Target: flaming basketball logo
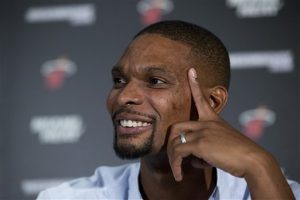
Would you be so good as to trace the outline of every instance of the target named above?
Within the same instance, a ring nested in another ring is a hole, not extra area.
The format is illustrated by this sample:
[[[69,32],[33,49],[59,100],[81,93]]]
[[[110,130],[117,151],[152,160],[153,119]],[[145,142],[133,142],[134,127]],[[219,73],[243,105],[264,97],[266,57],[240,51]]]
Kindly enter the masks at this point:
[[[138,4],[137,5],[137,9],[140,14],[142,24],[147,25],[158,22],[159,21],[162,19],[162,15],[170,13],[173,10],[174,6],[173,2],[170,0],[140,0]]]
[[[76,64],[70,60],[65,57],[59,57],[58,59],[47,61],[43,64],[41,68],[41,72],[43,75],[45,79],[44,80],[46,87],[51,90],[56,90],[62,87],[63,83],[64,83],[65,77],[69,77],[75,74],[77,70]]]
[[[264,132],[265,127],[270,126],[275,123],[276,117],[276,116],[274,112],[270,110],[265,106],[259,106],[258,108],[251,110],[246,111],[242,113],[241,114],[239,118],[240,123],[243,125],[243,131],[245,135],[254,140],[257,140],[261,138]]]

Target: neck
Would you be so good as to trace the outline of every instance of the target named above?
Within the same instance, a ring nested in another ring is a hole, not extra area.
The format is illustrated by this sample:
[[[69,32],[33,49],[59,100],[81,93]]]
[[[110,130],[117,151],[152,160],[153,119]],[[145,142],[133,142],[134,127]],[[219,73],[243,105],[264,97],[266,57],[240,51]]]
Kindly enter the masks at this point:
[[[183,180],[179,182],[176,182],[173,176],[166,153],[165,152],[158,155],[144,157],[141,159],[140,180],[140,189],[143,199],[208,199],[214,189],[216,182],[216,174],[214,168],[193,168],[187,158],[182,166],[183,174]]]

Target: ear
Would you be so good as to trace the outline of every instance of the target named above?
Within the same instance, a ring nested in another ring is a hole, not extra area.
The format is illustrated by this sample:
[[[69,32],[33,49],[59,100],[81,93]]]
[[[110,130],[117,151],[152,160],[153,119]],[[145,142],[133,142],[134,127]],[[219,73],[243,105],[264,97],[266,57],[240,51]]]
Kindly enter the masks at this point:
[[[222,111],[226,104],[228,99],[228,93],[227,89],[223,86],[216,86],[212,88],[211,87],[210,92],[209,103],[211,107],[215,112],[219,114]]]

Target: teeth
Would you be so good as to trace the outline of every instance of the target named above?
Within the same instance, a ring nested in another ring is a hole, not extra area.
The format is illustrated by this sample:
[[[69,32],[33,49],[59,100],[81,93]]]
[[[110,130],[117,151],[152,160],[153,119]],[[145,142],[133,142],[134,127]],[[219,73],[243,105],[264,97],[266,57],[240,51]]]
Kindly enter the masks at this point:
[[[149,124],[151,123],[139,121],[127,120],[120,120],[120,125],[124,127],[143,127],[151,125]]]

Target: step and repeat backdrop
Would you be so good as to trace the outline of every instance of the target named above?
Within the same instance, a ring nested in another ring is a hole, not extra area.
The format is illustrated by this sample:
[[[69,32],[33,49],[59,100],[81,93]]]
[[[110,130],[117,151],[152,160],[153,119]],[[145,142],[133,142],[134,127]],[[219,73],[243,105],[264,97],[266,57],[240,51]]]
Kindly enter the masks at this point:
[[[120,160],[115,156],[112,146],[113,132],[110,118],[105,107],[106,96],[112,84],[110,71],[135,33],[147,25],[164,19],[179,19],[202,25],[218,35],[229,49],[232,67],[232,77],[229,103],[222,116],[236,128],[274,154],[288,177],[300,181],[299,97],[300,92],[299,51],[300,44],[299,35],[300,22],[299,17],[299,3],[295,0],[192,0],[186,1],[174,0],[28,0],[1,1],[0,40],[0,151],[0,199],[34,199],[39,191],[67,180],[83,176],[90,176],[98,165],[116,165],[128,162]]]

